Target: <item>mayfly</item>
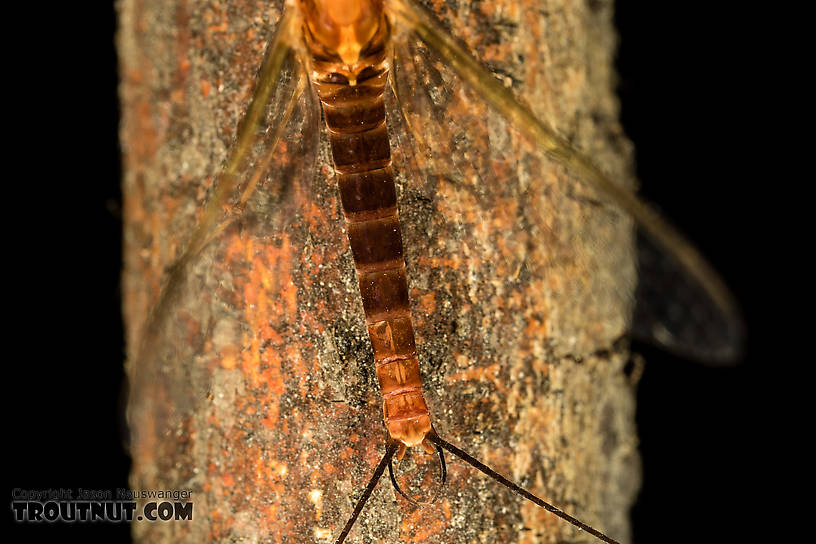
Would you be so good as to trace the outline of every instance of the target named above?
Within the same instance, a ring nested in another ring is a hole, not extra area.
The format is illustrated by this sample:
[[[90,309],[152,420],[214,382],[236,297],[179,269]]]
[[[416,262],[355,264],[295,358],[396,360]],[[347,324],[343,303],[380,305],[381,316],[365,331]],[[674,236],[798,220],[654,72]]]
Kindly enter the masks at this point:
[[[652,332],[664,344],[680,349],[691,345],[700,355],[719,360],[731,358],[739,342],[739,317],[729,292],[698,252],[623,186],[615,183],[572,145],[517,100],[511,89],[487,70],[422,7],[409,0],[294,0],[288,3],[272,40],[268,44],[256,88],[216,187],[185,250],[168,275],[166,286],[143,335],[143,346],[131,373],[143,373],[134,387],[150,386],[151,375],[138,367],[148,358],[168,359],[173,356],[156,352],[157,336],[173,335],[164,318],[181,295],[185,276],[199,274],[200,256],[213,238],[258,221],[244,210],[277,204],[287,207],[286,186],[265,186],[266,197],[259,197],[257,189],[271,168],[279,169],[276,180],[312,178],[317,132],[304,129],[299,142],[283,137],[287,129],[298,124],[310,125],[323,112],[364,314],[382,396],[382,410],[389,437],[385,452],[335,542],[344,542],[386,468],[397,491],[413,503],[411,492],[401,488],[392,470],[393,457],[401,459],[410,446],[438,455],[441,486],[446,478],[445,451],[453,454],[530,501],[605,542],[617,541],[525,489],[441,437],[433,425],[420,378],[420,360],[409,296],[411,274],[406,265],[394,170],[386,114],[393,111],[399,118],[388,122],[405,124],[421,139],[412,106],[434,108],[433,96],[412,94],[423,83],[432,86],[435,71],[422,63],[423,55],[434,55],[535,148],[633,218],[649,239],[674,261],[675,268],[708,303],[694,310],[696,323],[711,324],[697,343],[670,325],[678,319],[662,319],[668,325]],[[220,368],[230,370],[241,364],[241,347],[220,341],[236,327],[235,320],[219,319],[207,336],[220,354]],[[270,397],[280,396],[274,377],[276,361],[249,373],[252,387],[266,388]],[[408,173],[423,169],[420,163],[439,160],[427,141],[415,155],[402,151]],[[256,317],[250,325],[270,329],[262,306],[270,302],[248,289],[244,290]],[[284,479],[289,469],[262,456],[254,470],[263,473],[278,470],[277,476]],[[276,342],[277,331],[265,331],[266,344],[250,348],[260,354]],[[522,253],[511,276],[518,278],[532,265]],[[291,267],[271,248],[266,263]],[[259,416],[272,423],[284,409],[276,399],[274,412]],[[479,159],[452,157],[453,166],[467,171],[466,161]],[[256,271],[271,290],[279,278]],[[223,277],[213,291],[230,291],[222,286],[239,280]],[[247,342],[260,345],[249,330]],[[215,412],[224,400],[212,399]],[[282,305],[297,305],[284,295]],[[422,82],[407,82],[409,74]],[[175,349],[165,340],[163,350]],[[137,444],[145,452],[151,445]]]

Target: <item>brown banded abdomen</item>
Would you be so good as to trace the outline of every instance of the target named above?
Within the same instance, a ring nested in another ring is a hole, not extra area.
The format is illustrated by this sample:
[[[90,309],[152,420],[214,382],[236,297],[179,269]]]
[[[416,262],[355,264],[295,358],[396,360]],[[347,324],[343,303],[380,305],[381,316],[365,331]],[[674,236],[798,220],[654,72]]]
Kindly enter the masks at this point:
[[[348,225],[347,232],[353,255],[365,314],[384,402],[383,406],[386,423],[392,436],[410,445],[417,445],[430,427],[429,412],[422,394],[421,381],[409,304],[408,287],[388,137],[385,120],[384,94],[387,70],[379,75],[355,85],[316,82],[316,86],[323,106],[339,185],[342,206]]]

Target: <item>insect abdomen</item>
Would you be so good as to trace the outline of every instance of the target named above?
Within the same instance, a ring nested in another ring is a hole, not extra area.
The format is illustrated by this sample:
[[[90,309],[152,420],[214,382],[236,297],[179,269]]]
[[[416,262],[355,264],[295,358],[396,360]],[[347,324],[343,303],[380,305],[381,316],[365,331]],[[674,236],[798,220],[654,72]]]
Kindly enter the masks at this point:
[[[355,85],[316,82],[325,115],[339,186],[342,206],[348,225],[347,231],[356,267],[360,290],[384,402],[383,406],[386,423],[392,436],[410,445],[421,442],[416,426],[430,428],[429,412],[423,396],[409,303],[408,288],[387,129],[383,96],[388,72],[384,70],[381,74]]]

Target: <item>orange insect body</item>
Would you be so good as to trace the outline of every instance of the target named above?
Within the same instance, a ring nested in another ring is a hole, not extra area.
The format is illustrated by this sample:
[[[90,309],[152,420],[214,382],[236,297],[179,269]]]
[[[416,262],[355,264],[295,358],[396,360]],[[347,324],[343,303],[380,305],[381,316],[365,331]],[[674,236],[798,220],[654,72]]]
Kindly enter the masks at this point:
[[[408,286],[385,117],[384,94],[390,68],[388,45],[390,35],[381,0],[301,0],[304,30],[312,65],[311,77],[323,105],[350,243],[354,259],[382,394],[385,424],[391,437],[401,443],[398,458],[402,457],[406,447],[421,446],[431,454],[434,450],[426,438],[432,429],[429,411],[423,395],[408,296]]]
[[[350,65],[358,61],[360,53],[371,40],[384,20],[382,0],[301,0],[301,7],[304,19],[312,36],[328,50],[334,53],[345,63]]]

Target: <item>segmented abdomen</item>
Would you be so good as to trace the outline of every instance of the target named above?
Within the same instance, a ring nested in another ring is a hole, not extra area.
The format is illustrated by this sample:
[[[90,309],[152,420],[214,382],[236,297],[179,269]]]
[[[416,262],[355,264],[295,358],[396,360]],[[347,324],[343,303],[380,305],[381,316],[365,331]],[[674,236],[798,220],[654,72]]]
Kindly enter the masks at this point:
[[[385,420],[391,434],[396,438],[394,430],[403,422],[407,425],[430,416],[422,392],[413,328],[410,314],[408,288],[393,174],[391,166],[390,147],[385,120],[384,94],[387,70],[378,75],[352,86],[347,84],[316,83],[325,114],[349,238],[357,272],[362,300],[384,402]]]

